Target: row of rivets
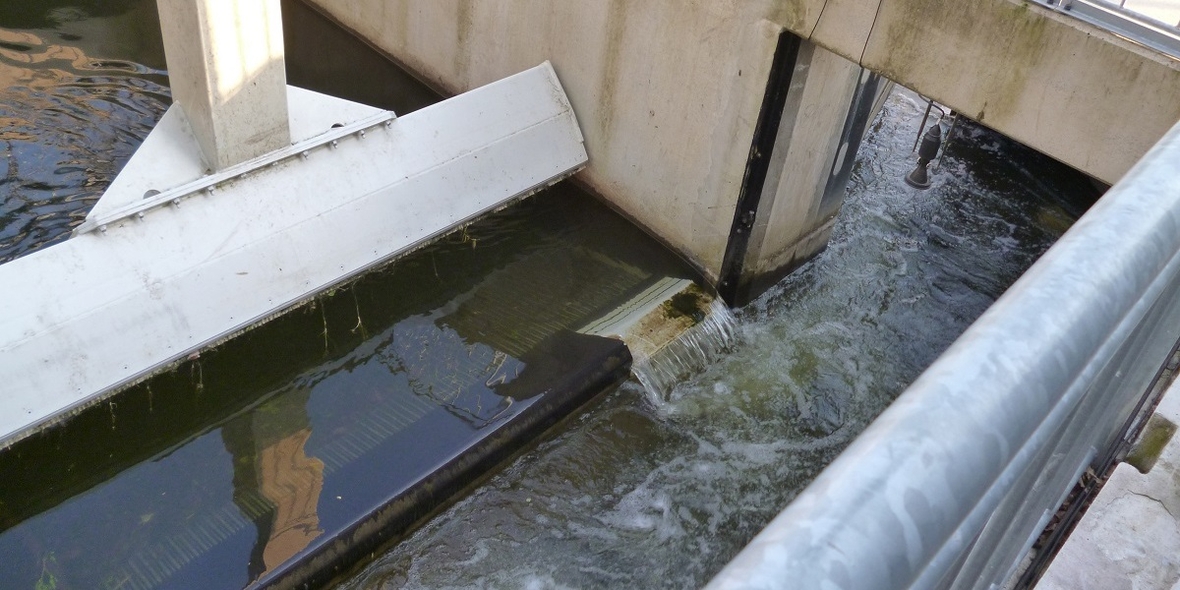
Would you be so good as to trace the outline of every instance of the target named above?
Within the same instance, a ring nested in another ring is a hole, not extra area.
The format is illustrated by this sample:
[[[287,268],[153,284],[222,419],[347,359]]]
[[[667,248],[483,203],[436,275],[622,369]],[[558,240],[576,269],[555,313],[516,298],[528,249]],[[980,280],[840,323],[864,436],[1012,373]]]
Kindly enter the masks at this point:
[[[216,185],[211,185],[198,190],[203,190],[206,194],[211,196],[215,193]],[[171,200],[172,205],[179,208],[181,200],[188,195],[182,195]],[[354,134],[360,139],[365,139],[368,130],[360,129]],[[300,152],[299,156],[305,160],[309,158],[311,154],[311,150],[307,149]],[[329,147],[333,149],[338,149],[339,145],[338,139],[333,139],[328,142]],[[145,199],[160,193],[160,191],[154,189],[147,191],[144,196]],[[383,122],[384,128],[389,129],[393,128],[394,119],[390,119]],[[136,217],[140,220],[145,219],[145,211],[140,211],[135,213]],[[104,223],[98,228],[101,233],[106,233],[109,225]],[[232,180],[254,170],[246,170],[236,177],[225,179]],[[283,160],[277,160],[270,163],[272,167],[280,164]]]

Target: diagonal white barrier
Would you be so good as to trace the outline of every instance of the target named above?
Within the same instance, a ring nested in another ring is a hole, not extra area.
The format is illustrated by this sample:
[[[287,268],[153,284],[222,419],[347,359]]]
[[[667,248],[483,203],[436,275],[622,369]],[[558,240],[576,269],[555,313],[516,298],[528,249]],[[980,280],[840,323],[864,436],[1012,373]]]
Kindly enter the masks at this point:
[[[269,318],[326,289],[576,172],[587,160],[576,118],[549,62],[398,119],[392,113],[290,87],[288,96],[293,145],[206,176],[196,143],[177,107],[169,111],[70,240],[0,266],[0,448],[4,447],[126,385]]]

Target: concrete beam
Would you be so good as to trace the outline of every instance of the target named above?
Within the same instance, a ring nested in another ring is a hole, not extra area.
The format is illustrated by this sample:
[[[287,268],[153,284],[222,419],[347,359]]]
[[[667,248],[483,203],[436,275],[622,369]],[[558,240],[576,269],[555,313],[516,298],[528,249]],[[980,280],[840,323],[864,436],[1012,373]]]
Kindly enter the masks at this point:
[[[821,15],[811,30],[792,30],[796,33],[823,47],[856,63],[861,63],[864,50],[873,27],[881,0],[872,1],[858,0],[825,0]]]
[[[201,148],[207,166],[212,170],[220,170],[290,145],[283,41],[279,0],[157,0],[173,99],[180,106]]]
[[[933,0],[880,0],[864,3],[853,0],[828,0],[814,29],[791,29],[811,41],[943,104],[1006,135],[1108,183],[1116,182],[1180,117],[1180,62],[1069,16],[1023,0],[990,0],[962,3]]]
[[[1167,58],[1114,35],[1035,4],[1012,0],[994,0],[961,4],[927,0],[884,0],[861,64],[945,104],[1013,138],[1107,182],[1116,182],[1180,117],[1180,62]]]

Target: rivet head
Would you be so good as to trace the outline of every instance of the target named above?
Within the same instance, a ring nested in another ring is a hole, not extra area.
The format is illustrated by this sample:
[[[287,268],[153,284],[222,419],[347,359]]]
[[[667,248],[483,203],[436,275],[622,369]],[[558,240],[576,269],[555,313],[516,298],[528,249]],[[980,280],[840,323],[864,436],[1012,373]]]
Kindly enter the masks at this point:
[[[180,198],[176,198],[171,201],[172,205],[176,206],[178,209],[180,206]]]
[[[100,232],[105,234],[106,233],[108,228],[106,224],[104,224],[100,226],[99,229]]]
[[[338,140],[331,140],[330,144],[331,148],[335,149],[338,148]]]
[[[301,152],[300,156],[304,159],[308,159],[310,155],[310,151],[305,150]]]
[[[143,220],[145,216],[144,212],[141,211],[137,213],[137,217],[139,220]]]
[[[210,186],[205,188],[206,193],[210,195],[214,194],[215,190],[215,186]]]
[[[393,120],[391,119],[386,121],[385,121],[384,125],[387,129],[392,128],[393,124]]]
[[[366,131],[362,129],[357,134],[360,139],[364,139],[366,135]]]

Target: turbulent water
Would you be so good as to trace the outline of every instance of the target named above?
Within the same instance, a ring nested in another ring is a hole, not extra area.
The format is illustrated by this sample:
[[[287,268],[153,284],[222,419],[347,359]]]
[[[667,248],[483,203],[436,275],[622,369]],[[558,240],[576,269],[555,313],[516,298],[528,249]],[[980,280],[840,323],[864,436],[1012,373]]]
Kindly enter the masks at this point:
[[[924,193],[907,187],[901,179],[912,166],[911,147],[924,104],[905,91],[893,94],[864,144],[829,249],[737,314],[736,344],[700,374],[676,385],[666,397],[646,395],[638,383],[630,382],[345,583],[341,588],[469,588],[698,587],[706,582],[878,414],[1073,222],[1079,212],[1069,199],[1092,197],[1096,189],[1047,160],[986,130],[961,126],[946,158],[932,175],[934,187]]]

